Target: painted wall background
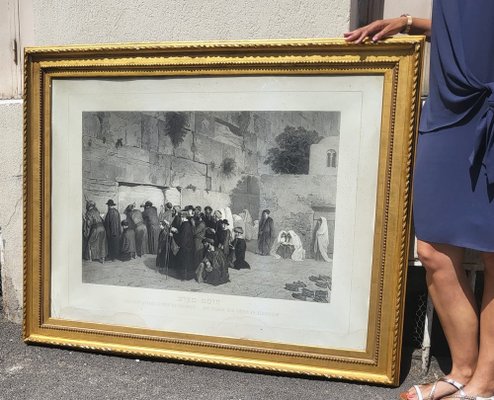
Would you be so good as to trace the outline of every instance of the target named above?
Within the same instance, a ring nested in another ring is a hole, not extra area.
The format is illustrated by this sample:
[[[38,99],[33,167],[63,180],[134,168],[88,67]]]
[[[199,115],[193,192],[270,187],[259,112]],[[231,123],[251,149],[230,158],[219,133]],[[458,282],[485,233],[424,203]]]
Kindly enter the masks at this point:
[[[281,1],[245,0],[234,1],[224,0],[201,1],[197,0],[123,0],[116,2],[109,0],[67,1],[37,0],[26,0],[21,3],[21,15],[27,16],[25,20],[21,20],[21,45],[52,45],[121,42],[173,41],[290,38],[340,37],[349,27],[355,16],[356,0],[285,0]],[[22,313],[22,170],[22,102],[0,101],[0,224],[3,228],[3,237],[5,241],[5,263],[2,267],[5,312],[10,319],[20,321]]]
[[[2,229],[2,237],[4,241],[4,261],[1,266],[2,283],[4,304],[4,310],[8,318],[20,322],[22,301],[23,243],[22,230],[22,101],[10,101],[0,105],[0,225]]]

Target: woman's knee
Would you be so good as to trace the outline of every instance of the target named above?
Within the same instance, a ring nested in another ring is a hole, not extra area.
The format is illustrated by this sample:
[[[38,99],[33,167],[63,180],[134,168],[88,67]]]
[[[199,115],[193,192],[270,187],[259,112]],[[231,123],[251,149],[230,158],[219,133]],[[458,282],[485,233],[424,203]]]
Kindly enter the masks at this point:
[[[433,266],[436,262],[437,257],[438,255],[436,250],[430,243],[418,241],[417,246],[417,254],[419,259],[424,267],[428,268]]]
[[[453,259],[461,256],[457,254],[457,250],[462,251],[459,249],[454,248],[451,246],[444,246],[436,245],[426,242],[418,241],[417,246],[417,251],[418,257],[424,267],[430,272],[440,271],[443,267],[449,270],[454,263]]]

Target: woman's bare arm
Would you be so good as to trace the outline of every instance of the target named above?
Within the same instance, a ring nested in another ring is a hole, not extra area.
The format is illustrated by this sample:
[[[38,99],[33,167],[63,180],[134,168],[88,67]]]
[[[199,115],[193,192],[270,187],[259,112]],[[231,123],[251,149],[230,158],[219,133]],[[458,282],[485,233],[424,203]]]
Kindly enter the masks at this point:
[[[406,28],[408,19],[405,17],[394,18],[381,20],[377,20],[367,25],[349,32],[343,34],[346,41],[354,43],[360,43],[367,38],[369,38],[373,41],[377,41],[401,32]],[[412,34],[422,34],[430,37],[431,33],[431,19],[417,18],[412,18],[412,24],[409,33]]]

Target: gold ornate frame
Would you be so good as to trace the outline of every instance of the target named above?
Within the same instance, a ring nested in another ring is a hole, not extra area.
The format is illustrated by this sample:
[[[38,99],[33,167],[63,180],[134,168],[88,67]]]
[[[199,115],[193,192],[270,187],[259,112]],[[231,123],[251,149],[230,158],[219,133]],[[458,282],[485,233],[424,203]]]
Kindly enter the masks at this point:
[[[343,40],[303,40],[109,45],[33,48],[26,49],[25,66],[24,159],[24,338],[27,343],[46,344],[143,357],[159,357],[187,361],[288,373],[294,373],[394,385],[398,385],[409,234],[410,230],[411,182],[413,155],[419,108],[419,94],[424,38],[410,36],[390,39],[380,44],[347,45]],[[53,156],[51,145],[52,79],[59,78],[195,76],[213,76],[259,75],[380,75],[384,78],[377,196],[373,253],[369,320],[366,351],[359,351],[308,347],[232,338],[214,337],[57,319],[50,316],[51,226],[51,161]]]

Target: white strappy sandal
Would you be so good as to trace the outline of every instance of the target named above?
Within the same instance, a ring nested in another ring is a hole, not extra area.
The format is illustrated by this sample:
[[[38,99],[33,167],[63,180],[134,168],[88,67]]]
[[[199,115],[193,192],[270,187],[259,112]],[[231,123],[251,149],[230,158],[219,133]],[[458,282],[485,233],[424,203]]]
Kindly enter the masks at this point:
[[[443,382],[447,383],[451,385],[458,391],[462,392],[464,385],[450,378],[443,377],[434,382],[434,383],[428,396],[424,397],[420,388],[419,385],[414,385],[413,387],[417,394],[418,400],[435,400],[434,396],[437,386],[439,382]],[[403,400],[408,400],[407,393],[402,393],[399,397]],[[486,400],[494,400],[494,398],[489,398]],[[472,400],[470,399],[465,397],[465,400]],[[478,400],[483,400],[482,398],[478,398]],[[477,398],[473,398],[473,400],[477,400]],[[461,396],[460,399],[464,399]]]

